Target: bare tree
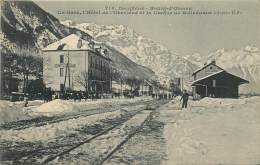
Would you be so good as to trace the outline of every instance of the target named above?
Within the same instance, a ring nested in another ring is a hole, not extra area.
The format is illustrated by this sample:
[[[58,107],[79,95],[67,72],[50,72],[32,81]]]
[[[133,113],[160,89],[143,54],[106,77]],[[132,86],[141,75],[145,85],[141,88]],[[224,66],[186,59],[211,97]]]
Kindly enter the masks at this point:
[[[42,59],[40,56],[38,51],[34,49],[27,46],[27,47],[18,46],[17,48],[12,51],[14,52],[4,52],[2,55],[4,59],[3,69],[5,78],[7,81],[8,79],[6,92],[9,94],[13,91],[12,90],[11,88],[13,83],[12,80],[14,76],[22,76],[23,82],[23,93],[27,92],[28,82],[29,84],[29,79],[32,78],[41,79],[42,77]]]
[[[116,81],[116,82],[120,83],[120,89],[121,87],[120,91],[120,95],[123,95],[123,85],[125,82],[126,81],[124,76],[122,75],[124,75],[122,71],[114,69],[113,71],[112,69],[112,81]]]
[[[83,87],[84,87],[84,88],[87,93],[88,89],[88,78],[89,80],[88,72],[83,72],[85,71],[82,72],[76,76],[75,81],[80,85]]]
[[[33,76],[37,78],[41,78],[42,76],[42,58],[40,57],[39,56],[37,51],[29,47],[21,47],[18,53],[17,62],[18,73],[19,73],[24,76],[23,77],[24,84],[23,89],[24,91],[22,92],[27,92],[28,84],[29,80],[29,76]]]

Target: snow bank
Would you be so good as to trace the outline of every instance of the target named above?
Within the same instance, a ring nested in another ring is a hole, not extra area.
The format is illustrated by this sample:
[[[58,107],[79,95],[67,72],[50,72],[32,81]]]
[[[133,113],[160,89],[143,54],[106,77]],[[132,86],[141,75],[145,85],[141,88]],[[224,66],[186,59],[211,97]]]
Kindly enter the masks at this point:
[[[259,101],[260,99],[260,97],[258,96],[253,96],[255,97],[241,98],[236,99],[228,98],[224,98],[226,99],[220,98],[210,98],[206,97],[198,101],[196,101],[190,100],[190,106],[193,107],[199,106],[210,107],[218,107],[229,106],[240,105],[244,105],[250,103],[254,103],[252,102]]]
[[[0,140],[13,141],[43,141],[48,142],[58,140],[54,139],[61,136],[65,136],[71,133],[78,133],[78,129],[87,125],[92,126],[90,125],[100,124],[101,121],[106,120],[113,119],[120,116],[127,111],[135,110],[140,106],[142,107],[143,105],[137,105],[139,106],[124,107],[123,109],[115,107],[115,111],[98,114],[93,115],[84,117],[80,117],[76,119],[71,119],[67,120],[38,127],[32,127],[21,130],[0,130]],[[33,113],[40,113],[40,115],[53,115],[72,112],[75,111],[81,111],[90,109],[98,107],[105,107],[104,105],[108,106],[117,105],[127,104],[133,102],[133,103],[139,100],[147,100],[147,98],[139,98],[135,99],[121,99],[107,100],[87,101],[77,102],[61,100],[56,100],[43,104],[40,106],[31,110],[30,115]],[[15,110],[13,104],[9,106],[11,110]],[[5,110],[7,109],[5,105]],[[24,114],[20,114],[21,116]]]
[[[38,106],[44,103],[43,100],[32,100],[34,101],[29,101],[28,104],[28,106]]]
[[[72,102],[58,99],[54,100],[50,102],[43,104],[37,108],[36,109],[34,112],[43,113],[61,113],[66,112],[77,111],[78,109],[77,105],[73,104]]]
[[[164,136],[166,141],[168,160],[163,163],[168,165],[181,164],[258,164],[260,161],[260,148],[259,150],[260,142],[260,113],[259,109],[260,103],[260,97],[250,97],[252,98],[230,99],[217,99],[205,98],[200,101],[197,101],[195,107],[191,106],[190,108],[183,110],[174,110],[175,104],[170,104],[162,109],[161,114],[161,120],[167,123],[164,128]],[[195,104],[191,100],[190,105]]]
[[[39,115],[43,115],[48,116],[54,115],[67,113],[74,112],[90,110],[91,109],[102,108],[115,107],[124,104],[132,103],[143,100],[143,101],[151,99],[152,98],[144,98],[140,97],[142,98],[130,99],[102,99],[93,101],[91,100],[84,101],[78,102],[74,102],[71,100],[63,100],[57,99],[47,103],[45,103],[38,107],[33,110],[34,116],[35,114]]]
[[[234,99],[228,98],[224,99],[220,98],[209,98],[208,97],[201,99],[199,102],[199,104],[204,105],[221,105],[236,104],[243,104],[247,103],[245,101],[245,99]]]
[[[151,98],[139,97],[138,98],[132,99],[103,99],[92,101],[94,100],[90,100],[79,102],[74,102],[71,100],[63,100],[57,99],[47,103],[43,103],[41,100],[29,101],[28,107],[24,107],[24,102],[14,102],[0,100],[0,124],[15,121],[33,118],[40,116],[50,116],[59,115],[67,113],[71,113],[75,112],[84,111],[97,108],[101,108],[116,107],[121,105],[124,104],[134,103],[138,101],[142,101],[151,100]]]
[[[12,122],[12,121],[28,119],[29,117],[29,115],[28,115],[23,107],[23,104],[21,102],[18,104],[17,104],[7,101],[0,100],[0,124],[2,124],[8,122]]]
[[[98,124],[103,120],[107,120],[115,118],[121,115],[122,112],[120,110],[116,110],[116,111],[99,114],[84,117],[80,117],[76,119],[71,119],[59,122],[46,125],[38,127],[32,127],[21,130],[0,130],[0,141],[23,141],[30,142],[41,141],[45,143],[50,142],[57,141],[56,137],[57,138],[60,137],[59,139],[69,134],[74,134],[80,133],[78,129],[85,126],[89,126],[93,125]]]

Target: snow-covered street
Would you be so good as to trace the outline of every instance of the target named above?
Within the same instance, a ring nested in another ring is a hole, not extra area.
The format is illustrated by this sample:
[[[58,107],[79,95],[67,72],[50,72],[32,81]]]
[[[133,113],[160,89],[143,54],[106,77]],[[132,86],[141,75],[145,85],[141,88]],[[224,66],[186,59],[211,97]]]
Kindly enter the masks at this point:
[[[164,137],[166,140],[166,146],[167,160],[162,163],[169,165],[180,164],[256,164],[260,164],[260,113],[259,109],[260,103],[260,97],[249,97],[251,98],[235,99],[217,99],[205,98],[200,101],[191,101],[188,108],[181,111],[176,109],[176,104],[169,104],[161,109],[161,120],[165,122],[164,133]]]
[[[249,98],[229,99],[205,98],[199,101],[194,101],[190,100],[187,109],[180,110],[179,97],[174,101],[153,100],[150,98],[143,98],[77,102],[57,100],[49,103],[39,104],[23,109],[21,113],[27,117],[27,120],[14,121],[14,118],[8,122],[1,123],[0,136],[1,160],[3,160],[2,164],[69,164],[107,164],[111,165],[120,164],[147,164],[151,165],[196,164],[260,164],[260,114],[259,110],[260,102],[260,97],[247,97]],[[52,112],[51,108],[56,108]],[[11,112],[19,110],[16,109]]]

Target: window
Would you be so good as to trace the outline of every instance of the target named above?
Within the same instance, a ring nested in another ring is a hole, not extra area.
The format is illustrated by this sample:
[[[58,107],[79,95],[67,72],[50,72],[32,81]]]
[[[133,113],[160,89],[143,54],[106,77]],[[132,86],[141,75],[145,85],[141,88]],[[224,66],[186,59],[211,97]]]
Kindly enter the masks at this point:
[[[107,62],[106,64],[106,69],[108,73],[109,71],[109,66]]]
[[[64,55],[60,55],[60,63],[64,63]]]
[[[64,84],[60,84],[60,91],[64,91]]]
[[[92,68],[93,64],[93,58],[94,57],[90,56],[90,65]]]
[[[60,77],[63,77],[64,75],[64,68],[60,68]]]
[[[91,69],[90,71],[90,79],[92,79],[93,74]]]
[[[216,80],[213,80],[213,87],[216,87]]]
[[[210,71],[212,68],[212,66],[210,66]]]

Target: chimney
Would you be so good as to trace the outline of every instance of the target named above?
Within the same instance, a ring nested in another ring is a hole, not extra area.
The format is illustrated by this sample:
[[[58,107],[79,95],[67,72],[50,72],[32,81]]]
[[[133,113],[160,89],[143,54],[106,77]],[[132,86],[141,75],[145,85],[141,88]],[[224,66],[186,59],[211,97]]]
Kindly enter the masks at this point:
[[[103,51],[106,56],[108,54],[108,50],[106,49],[103,50]]]
[[[43,38],[42,41],[42,45],[45,49],[46,46],[48,46],[48,42],[46,38]]]
[[[82,41],[83,40],[79,39],[77,44],[77,48],[81,48],[82,46]]]
[[[216,61],[214,60],[213,59],[211,63],[216,65]]]

